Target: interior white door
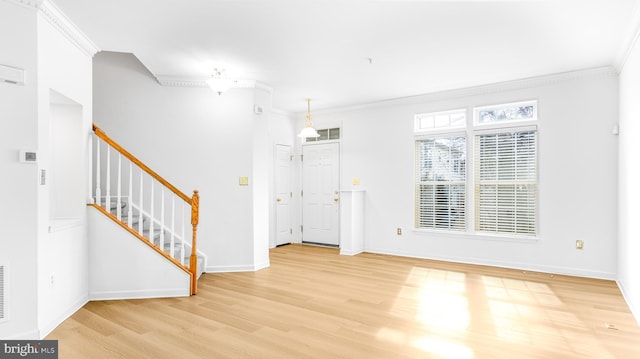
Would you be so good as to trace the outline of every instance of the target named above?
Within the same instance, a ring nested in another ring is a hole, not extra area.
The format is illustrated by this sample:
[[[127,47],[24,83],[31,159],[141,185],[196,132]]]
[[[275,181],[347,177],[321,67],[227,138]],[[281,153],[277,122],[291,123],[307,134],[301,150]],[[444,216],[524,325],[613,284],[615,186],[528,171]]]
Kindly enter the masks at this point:
[[[290,204],[292,195],[291,188],[291,147],[286,145],[276,145],[276,225],[277,231],[276,242],[276,246],[291,243],[292,239],[291,214]]]
[[[303,227],[302,238],[303,242],[316,243],[339,246],[339,143],[333,143],[326,143],[312,144],[303,146],[302,179],[302,221]]]

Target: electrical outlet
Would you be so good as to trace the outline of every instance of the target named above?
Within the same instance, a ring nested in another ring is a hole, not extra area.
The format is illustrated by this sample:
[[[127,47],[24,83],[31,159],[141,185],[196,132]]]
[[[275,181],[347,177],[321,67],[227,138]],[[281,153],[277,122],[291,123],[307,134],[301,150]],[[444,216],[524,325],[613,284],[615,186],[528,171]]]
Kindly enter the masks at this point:
[[[576,240],[576,249],[581,250],[584,248],[584,242],[581,240]]]
[[[50,277],[50,286],[53,287],[55,282],[55,279],[54,274],[51,274]]]
[[[400,235],[398,236],[402,235],[402,228],[398,227],[397,230],[397,235]]]

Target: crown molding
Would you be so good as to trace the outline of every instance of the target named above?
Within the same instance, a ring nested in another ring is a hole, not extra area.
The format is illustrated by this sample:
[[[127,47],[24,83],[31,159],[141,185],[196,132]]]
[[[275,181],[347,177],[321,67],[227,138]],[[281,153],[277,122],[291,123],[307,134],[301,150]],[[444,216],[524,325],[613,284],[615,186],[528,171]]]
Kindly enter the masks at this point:
[[[640,36],[640,3],[636,2],[634,8],[632,12],[632,21],[627,30],[627,34],[624,38],[623,46],[620,50],[615,59],[614,67],[617,73],[620,73],[623,69],[629,56],[636,45]]]
[[[193,87],[197,88],[202,87],[208,87],[206,80],[209,78],[203,77],[193,77],[169,75],[154,75],[159,84],[163,86],[174,87]],[[260,89],[272,93],[273,89],[266,85],[254,80],[233,80],[232,89]]]
[[[495,93],[518,90],[533,87],[546,86],[568,81],[598,76],[617,76],[618,73],[614,67],[599,67],[597,68],[585,69],[541,76],[489,84],[436,92],[412,96],[390,99],[350,106],[320,110],[315,111],[316,114],[326,114],[338,112],[358,110],[383,106],[406,105],[411,105],[444,100]]]
[[[190,77],[167,75],[154,75],[154,76],[160,85],[164,86],[175,87],[207,87],[206,79],[201,77]]]
[[[87,36],[52,2],[48,0],[43,0],[38,9],[45,18],[50,23],[73,44],[87,56],[92,57],[99,51],[99,49],[88,36]]]
[[[92,57],[100,50],[73,22],[50,0],[2,0],[13,4],[35,10],[40,14],[58,31],[87,56]]]
[[[11,3],[15,5],[21,6],[27,8],[36,9],[40,6],[43,1],[44,0],[3,0],[3,1]]]

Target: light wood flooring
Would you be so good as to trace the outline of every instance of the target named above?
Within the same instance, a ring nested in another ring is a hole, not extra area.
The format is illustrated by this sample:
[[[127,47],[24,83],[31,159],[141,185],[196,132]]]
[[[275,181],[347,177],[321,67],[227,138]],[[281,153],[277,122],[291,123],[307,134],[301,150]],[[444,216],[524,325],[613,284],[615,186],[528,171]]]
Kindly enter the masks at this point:
[[[52,332],[46,339],[59,339],[60,359],[92,358],[460,358],[640,358],[640,330],[614,282],[608,281],[364,253],[353,257],[339,255],[337,249],[298,245],[289,245],[273,249],[270,254],[271,267],[257,272],[244,273],[206,274],[201,277],[197,296],[183,298],[90,302]]]

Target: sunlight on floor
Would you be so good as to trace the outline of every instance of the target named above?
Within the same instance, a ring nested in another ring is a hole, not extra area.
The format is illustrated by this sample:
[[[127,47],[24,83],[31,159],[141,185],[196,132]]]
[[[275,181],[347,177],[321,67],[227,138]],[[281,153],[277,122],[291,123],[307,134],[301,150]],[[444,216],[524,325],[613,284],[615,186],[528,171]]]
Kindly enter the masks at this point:
[[[489,309],[495,328],[497,338],[510,343],[525,343],[543,347],[571,348],[576,353],[602,358],[609,357],[607,350],[600,345],[594,335],[590,333],[592,329],[580,318],[574,313],[566,309],[567,304],[561,301],[547,284],[537,282],[482,276]],[[553,322],[553,326],[548,325]]]
[[[547,284],[530,280],[521,280],[487,276],[466,277],[465,273],[417,267],[413,267],[389,311],[400,319],[416,323],[416,330],[407,332],[388,327],[381,328],[376,335],[379,339],[414,348],[438,357],[472,359],[476,353],[463,342],[487,335],[493,336],[507,348],[524,344],[561,351],[567,347],[574,353],[589,355],[597,353],[601,357],[608,357],[608,351],[599,344],[588,325],[567,307]]]
[[[426,328],[454,337],[467,331],[470,320],[469,307],[465,287],[465,274],[461,273],[425,268],[414,267],[407,277],[406,284],[399,293],[391,311],[400,317],[419,322]],[[378,333],[378,338],[393,342],[400,345],[409,345],[417,349],[445,358],[455,358],[470,359],[474,357],[472,350],[459,342],[438,336],[426,336],[422,334],[409,334],[390,328],[382,328]]]
[[[444,358],[466,359],[470,359],[474,358],[473,351],[468,347],[459,343],[437,339],[424,337],[416,340],[411,345],[426,352],[437,355]]]

